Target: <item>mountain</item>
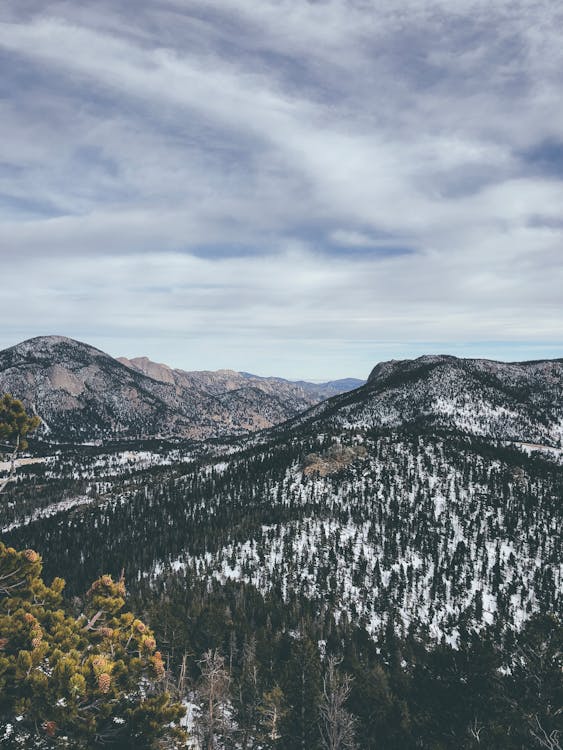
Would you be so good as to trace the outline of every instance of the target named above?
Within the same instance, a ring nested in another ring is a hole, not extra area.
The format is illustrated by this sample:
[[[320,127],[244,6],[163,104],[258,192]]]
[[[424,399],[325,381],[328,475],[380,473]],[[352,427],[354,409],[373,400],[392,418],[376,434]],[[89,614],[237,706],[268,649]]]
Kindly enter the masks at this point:
[[[92,346],[65,337],[47,336],[30,339],[0,353],[0,392],[8,392],[24,401],[27,407],[42,418],[41,434],[58,441],[82,441],[108,437],[174,436],[198,440],[245,433],[274,425],[297,414],[323,398],[324,389],[313,386],[309,389],[282,379],[250,377],[229,371],[190,373],[154,363],[146,358],[117,360]]]
[[[445,355],[429,355],[415,359],[384,362],[374,367],[365,385],[320,404],[294,420],[295,429],[300,430],[306,425],[312,430],[329,425],[343,429],[379,429],[415,428],[428,430],[456,430],[467,434],[502,440],[527,442],[559,447],[563,439],[563,359],[510,363],[479,359],[462,359]]]
[[[84,459],[79,514],[71,504],[72,536],[60,522],[60,505],[53,506],[54,519],[35,520],[25,531],[27,537],[49,540],[50,557],[66,570],[74,550],[83,549],[84,567],[77,576],[98,574],[100,544],[106,549],[104,564],[115,571],[125,564],[130,577],[140,571],[150,579],[188,575],[224,585],[230,580],[251,584],[264,594],[304,597],[320,606],[329,601],[334,614],[361,623],[372,634],[384,625],[390,606],[404,627],[415,622],[456,641],[462,623],[487,624],[502,616],[504,624],[517,625],[536,611],[559,611],[562,606],[558,552],[563,476],[560,442],[563,416],[562,361],[505,363],[436,356],[376,365],[366,386],[313,407],[290,421],[233,443],[193,446],[146,458],[130,452],[122,459]],[[181,374],[171,372],[171,384],[148,379],[153,388],[180,389]],[[45,507],[61,493],[51,491],[35,503]],[[99,367],[125,367],[96,354]],[[147,378],[128,368],[120,376]],[[15,510],[8,520],[18,527]]]
[[[0,352],[0,389],[22,399],[28,408],[41,416],[43,432],[53,439],[82,440],[114,435],[133,435],[178,432],[189,436],[193,435],[202,399],[212,415],[212,400],[199,393],[177,393],[172,386],[163,384],[131,370],[103,352],[88,345],[65,337],[48,336],[34,338]]]
[[[201,389],[210,394],[223,397],[228,393],[244,390],[258,390],[289,405],[294,413],[302,411],[310,406],[330,397],[346,392],[365,384],[365,380],[348,378],[320,383],[314,383],[306,381],[291,381],[283,378],[258,376],[250,373],[223,369],[215,371],[185,371],[181,369],[173,369],[165,364],[156,363],[145,357],[129,359],[119,356],[118,361],[154,379],[185,388]]]

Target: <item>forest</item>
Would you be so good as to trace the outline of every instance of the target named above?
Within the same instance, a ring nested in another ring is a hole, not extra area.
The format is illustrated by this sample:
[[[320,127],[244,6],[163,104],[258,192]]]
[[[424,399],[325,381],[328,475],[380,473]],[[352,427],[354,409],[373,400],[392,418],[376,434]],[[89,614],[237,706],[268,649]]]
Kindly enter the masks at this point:
[[[31,747],[188,747],[196,748],[373,749],[560,748],[563,699],[560,548],[562,467],[548,456],[528,453],[500,443],[460,433],[408,429],[277,433],[274,439],[201,446],[154,442],[133,446],[69,447],[42,462],[21,468],[4,497],[4,542],[14,554],[40,555],[43,577],[57,588],[61,609],[87,645],[79,618],[89,616],[92,581],[121,586],[118,603],[135,614],[128,616],[107,610],[116,640],[140,621],[153,650],[124,648],[124,675],[129,658],[159,707],[151,708],[153,725],[163,730],[141,734],[129,718],[120,730],[73,733],[73,719],[59,716],[52,737],[45,730],[50,706],[69,700],[63,680],[47,701]],[[13,698],[2,704],[0,730],[6,747],[20,747]],[[158,647],[161,680],[147,662]],[[136,694],[126,680],[116,701]],[[2,602],[4,616],[13,616],[10,592]],[[59,638],[46,626],[42,643]],[[95,641],[102,654],[118,647]]]

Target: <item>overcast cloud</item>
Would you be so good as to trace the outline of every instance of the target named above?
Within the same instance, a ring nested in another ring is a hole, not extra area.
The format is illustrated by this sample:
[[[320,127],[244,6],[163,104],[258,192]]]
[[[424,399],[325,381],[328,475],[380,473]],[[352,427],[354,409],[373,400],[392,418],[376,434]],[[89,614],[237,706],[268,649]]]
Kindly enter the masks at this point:
[[[563,356],[563,50],[561,6],[548,0],[533,2],[437,0],[358,1],[254,0],[100,0],[86,3],[4,0],[0,10],[0,218],[2,277],[0,348],[32,336],[54,333],[80,338],[116,355],[143,355],[187,369],[229,368],[310,379],[366,375],[378,360],[439,352],[507,359]]]

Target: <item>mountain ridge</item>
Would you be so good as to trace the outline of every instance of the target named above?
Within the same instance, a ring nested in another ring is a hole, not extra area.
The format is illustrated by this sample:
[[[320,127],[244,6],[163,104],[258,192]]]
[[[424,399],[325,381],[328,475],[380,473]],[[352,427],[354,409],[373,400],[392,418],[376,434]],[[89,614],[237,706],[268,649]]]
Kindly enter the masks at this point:
[[[488,438],[532,442],[560,448],[563,442],[563,359],[512,362],[478,359],[463,359],[447,355],[426,355],[412,360],[395,360],[379,363],[373,368],[365,385],[313,406],[281,428],[271,428],[275,432],[284,429],[298,430],[307,425],[312,431],[327,422],[340,429],[390,429],[416,425],[428,429],[453,429]]]
[[[0,352],[0,392],[8,392],[24,401],[26,407],[43,418],[39,434],[60,441],[80,441],[112,437],[168,436],[198,440],[241,434],[270,427],[299,413],[324,397],[323,389],[312,384],[310,389],[276,378],[244,377],[232,370],[189,372],[154,363],[146,357],[132,359],[114,358],[89,344],[61,336],[40,336],[27,340]]]
[[[167,364],[154,362],[147,356],[133,358],[117,357],[118,361],[125,365],[163,382],[174,382],[178,380],[205,386],[212,392],[219,387],[221,393],[231,390],[237,390],[252,385],[267,392],[277,388],[291,388],[300,389],[320,400],[363,385],[367,381],[354,378],[344,378],[316,383],[303,380],[295,380],[274,376],[261,376],[246,372],[223,368],[216,370],[200,370],[190,371],[179,368],[174,368]]]
[[[27,406],[43,418],[43,433],[55,439],[77,440],[113,436],[129,437],[166,436],[201,440],[241,435],[261,430],[283,432],[308,425],[311,430],[327,419],[340,428],[360,427],[378,429],[417,425],[430,429],[456,429],[489,438],[515,440],[559,447],[563,440],[563,359],[506,362],[476,358],[459,358],[452,355],[426,355],[413,359],[384,361],[375,365],[364,385],[348,390],[354,379],[316,384],[273,377],[263,377],[226,369],[215,371],[187,371],[154,362],[147,357],[115,358],[86,343],[58,335],[32,338],[0,352],[0,389],[23,399]],[[347,390],[333,394],[339,383]]]

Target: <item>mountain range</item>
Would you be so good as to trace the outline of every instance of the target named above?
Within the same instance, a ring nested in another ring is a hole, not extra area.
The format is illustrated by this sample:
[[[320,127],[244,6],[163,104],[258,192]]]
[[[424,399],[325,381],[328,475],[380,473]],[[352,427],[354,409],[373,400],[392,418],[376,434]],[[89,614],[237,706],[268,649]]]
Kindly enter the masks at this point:
[[[365,384],[310,407],[304,385],[227,371],[196,373],[181,372],[143,359],[118,361],[77,341],[50,338],[32,340],[1,354],[0,386],[27,398],[58,434],[85,436],[126,424],[132,432],[222,436],[212,442],[189,442],[152,454],[143,449],[110,456],[72,453],[72,460],[56,459],[48,472],[65,480],[63,493],[55,483],[20,499],[6,511],[6,523],[17,530],[26,514],[25,536],[50,536],[63,557],[84,548],[82,576],[98,574],[98,548],[105,548],[105,564],[114,570],[125,564],[131,575],[160,576],[162,571],[194,571],[198,579],[247,581],[264,593],[275,587],[322,601],[329,595],[336,611],[361,619],[372,633],[382,624],[390,600],[404,622],[426,622],[438,632],[453,634],[462,619],[478,620],[500,610],[515,624],[538,608],[559,607],[560,568],[556,548],[560,523],[563,409],[563,360],[505,363],[440,355],[377,364]],[[66,482],[79,471],[82,478],[71,491]],[[67,514],[72,533],[56,519]],[[443,588],[455,573],[455,586]],[[281,417],[305,409],[282,422]],[[46,469],[26,467],[27,473]]]
[[[326,398],[362,384],[363,381],[351,379],[318,384],[303,382],[296,383],[280,378],[268,378],[227,370],[212,372],[188,372],[152,362],[147,358],[117,359],[87,344],[60,336],[45,336],[31,339],[0,352],[0,390],[22,399],[26,406],[42,418],[41,435],[55,441],[84,441],[102,438],[126,438],[160,436],[171,436],[198,440],[240,434],[268,427],[284,421]]]
[[[430,429],[453,429],[484,437],[533,443],[559,448],[563,438],[563,359],[508,363],[482,359],[462,359],[446,355],[427,355],[411,360],[393,360],[376,365],[366,382],[352,378],[317,384],[228,370],[208,371],[185,371],[151,361],[146,357],[116,359],[89,345],[65,337],[49,336],[33,338],[0,352],[0,389],[22,399],[28,408],[42,418],[41,434],[53,441],[83,441],[111,437],[128,438],[161,436],[201,440],[230,437],[270,428],[290,420],[290,428],[316,430],[328,424],[338,429],[415,427]]]

